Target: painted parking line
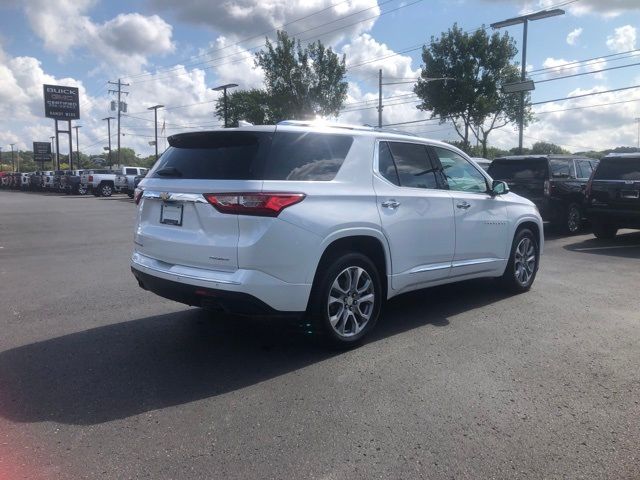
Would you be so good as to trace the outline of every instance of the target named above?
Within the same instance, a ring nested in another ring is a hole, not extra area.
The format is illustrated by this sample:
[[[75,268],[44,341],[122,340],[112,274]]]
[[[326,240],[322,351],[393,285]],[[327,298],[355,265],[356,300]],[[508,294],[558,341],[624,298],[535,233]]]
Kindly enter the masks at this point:
[[[620,245],[608,246],[596,247],[580,248],[576,248],[572,250],[576,251],[584,251],[603,250],[614,249],[635,248],[640,248],[640,244],[636,244],[638,245]]]

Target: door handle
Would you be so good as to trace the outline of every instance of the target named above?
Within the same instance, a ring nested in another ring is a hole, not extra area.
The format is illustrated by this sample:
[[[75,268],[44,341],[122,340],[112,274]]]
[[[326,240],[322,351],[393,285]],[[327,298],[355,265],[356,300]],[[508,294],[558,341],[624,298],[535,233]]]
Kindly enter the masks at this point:
[[[466,210],[467,209],[471,207],[471,206],[468,202],[464,201],[461,201],[463,202],[459,202],[456,206],[457,206],[457,208]]]
[[[400,205],[401,204],[394,199],[391,199],[383,202],[381,203],[382,207],[391,209],[393,210],[399,207]]]

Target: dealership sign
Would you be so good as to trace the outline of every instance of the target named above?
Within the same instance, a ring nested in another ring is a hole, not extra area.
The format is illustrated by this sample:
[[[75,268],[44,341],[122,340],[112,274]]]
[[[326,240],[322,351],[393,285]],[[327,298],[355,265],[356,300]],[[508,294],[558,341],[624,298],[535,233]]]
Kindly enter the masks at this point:
[[[34,161],[39,162],[46,162],[51,161],[51,144],[48,142],[33,142]]]
[[[44,92],[45,116],[57,120],[76,120],[80,118],[79,101],[79,91],[77,87],[72,87],[49,85],[43,85]]]

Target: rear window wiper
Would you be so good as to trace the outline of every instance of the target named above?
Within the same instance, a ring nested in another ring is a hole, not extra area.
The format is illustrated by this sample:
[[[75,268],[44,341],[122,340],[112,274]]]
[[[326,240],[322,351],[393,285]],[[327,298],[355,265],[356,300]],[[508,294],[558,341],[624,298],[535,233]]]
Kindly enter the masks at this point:
[[[182,177],[182,172],[180,172],[177,168],[173,167],[165,167],[155,171],[156,175],[162,176],[173,177]]]

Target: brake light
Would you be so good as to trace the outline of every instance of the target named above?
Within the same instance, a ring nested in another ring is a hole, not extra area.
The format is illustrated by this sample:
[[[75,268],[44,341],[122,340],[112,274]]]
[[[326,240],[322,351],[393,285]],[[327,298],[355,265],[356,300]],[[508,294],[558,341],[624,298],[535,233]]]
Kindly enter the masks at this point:
[[[551,192],[551,187],[550,182],[549,180],[545,180],[544,185],[544,195],[546,196],[550,196]]]
[[[305,198],[305,195],[300,193],[237,193],[212,193],[204,194],[204,198],[221,213],[271,217],[277,217],[281,211],[288,207],[300,202]]]
[[[143,191],[142,189],[138,188],[137,187],[134,191],[134,201],[137,206],[139,204],[142,197]]]
[[[594,169],[591,174],[585,188],[585,197],[589,197],[591,195],[593,179],[595,174],[595,169]]]
[[[93,182],[93,175],[89,175],[88,178],[88,182]]]

